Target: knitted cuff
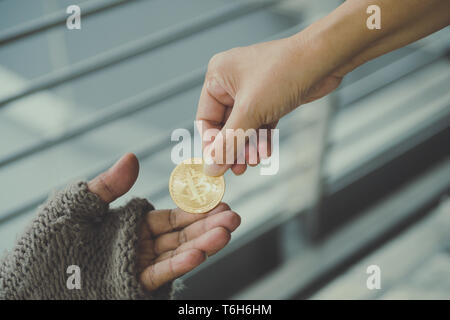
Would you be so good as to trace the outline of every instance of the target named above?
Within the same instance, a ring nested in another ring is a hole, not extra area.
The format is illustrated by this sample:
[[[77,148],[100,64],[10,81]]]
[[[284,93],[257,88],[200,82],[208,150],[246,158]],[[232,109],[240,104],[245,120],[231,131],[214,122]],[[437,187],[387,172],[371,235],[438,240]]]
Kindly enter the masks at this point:
[[[18,242],[13,252],[0,262],[0,298],[7,299],[156,299],[169,299],[173,291],[171,282],[153,292],[147,292],[139,282],[137,267],[137,254],[139,227],[146,213],[154,208],[146,199],[133,199],[126,206],[108,211],[108,205],[97,196],[89,191],[85,182],[78,182],[57,193],[41,207],[35,220]],[[79,278],[70,277],[69,266],[75,266]]]
[[[50,196],[46,203],[43,204],[39,209],[39,213],[43,213],[50,221],[55,222],[62,217],[71,219],[74,223],[93,222],[100,222],[103,216],[104,216],[108,213],[109,205],[89,190],[86,182],[80,182],[82,181],[67,185],[62,191],[59,191]]]
[[[105,278],[104,282],[107,283],[109,288],[101,295],[114,299],[120,298],[129,299],[153,299],[157,298],[166,299],[170,298],[173,284],[169,283],[155,291],[149,292],[142,286],[139,280],[139,270],[137,264],[137,252],[140,228],[146,212],[154,209],[152,205],[145,199],[134,198],[124,206],[110,211],[104,222],[99,230],[98,241],[104,247],[110,246],[110,250],[103,251],[99,262],[104,263],[107,270],[104,274]],[[101,274],[94,277],[97,278],[101,277]]]
[[[112,268],[111,272],[106,273],[112,276],[107,282],[114,284],[112,288],[119,288],[121,284],[126,284],[117,294],[129,299],[152,299],[161,300],[174,299],[177,292],[181,290],[183,286],[181,280],[169,282],[154,291],[149,292],[140,284],[137,262],[137,254],[139,229],[146,213],[155,208],[145,199],[134,198],[123,207],[110,211],[108,217],[113,218],[104,224],[105,232],[109,232],[109,230],[118,230],[117,236],[113,237],[116,243],[110,256]],[[118,217],[118,226],[114,227],[115,222],[114,215]],[[108,257],[103,258],[108,260]]]

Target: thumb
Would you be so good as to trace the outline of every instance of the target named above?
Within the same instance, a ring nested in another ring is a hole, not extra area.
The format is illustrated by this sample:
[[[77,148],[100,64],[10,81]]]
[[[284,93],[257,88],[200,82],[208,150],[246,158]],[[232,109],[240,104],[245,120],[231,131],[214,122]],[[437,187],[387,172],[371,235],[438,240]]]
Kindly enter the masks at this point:
[[[96,177],[88,183],[89,190],[99,196],[105,203],[110,203],[130,190],[134,184],[138,176],[139,170],[139,162],[135,155],[131,153],[128,153],[123,156],[110,168]]]
[[[210,156],[214,151],[216,153],[214,157],[208,156],[205,157],[204,173],[211,176],[219,176],[224,174],[235,162],[238,158],[239,153],[245,156],[245,138],[236,138],[245,133],[249,129],[257,129],[259,126],[258,122],[253,112],[251,112],[250,106],[244,105],[237,100],[229,117],[220,132],[215,138],[214,142],[213,142],[206,151]],[[217,154],[217,150],[222,150],[222,155]],[[234,161],[227,161],[231,159]]]

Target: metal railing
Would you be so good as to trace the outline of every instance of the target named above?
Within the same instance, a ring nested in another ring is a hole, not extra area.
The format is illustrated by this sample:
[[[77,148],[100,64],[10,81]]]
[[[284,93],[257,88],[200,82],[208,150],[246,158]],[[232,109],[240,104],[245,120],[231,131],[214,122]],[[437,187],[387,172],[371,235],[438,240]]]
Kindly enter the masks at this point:
[[[31,81],[22,88],[3,97],[0,97],[0,108],[4,107],[8,104],[12,102],[36,92],[48,89],[113,65],[123,62],[128,59],[155,49],[220,24],[268,7],[277,3],[282,0],[263,0],[259,1],[251,0],[246,0],[230,4],[185,22],[174,25],[139,39],[130,42],[124,45],[99,54],[71,65],[49,73],[36,79]]]
[[[14,27],[12,27],[0,32],[0,46],[4,45],[28,36],[44,31],[61,24],[65,23],[67,18],[67,14],[65,10],[61,10],[42,17]],[[94,0],[81,3],[79,6],[84,17],[96,14],[115,7],[135,1],[142,1],[140,0]]]

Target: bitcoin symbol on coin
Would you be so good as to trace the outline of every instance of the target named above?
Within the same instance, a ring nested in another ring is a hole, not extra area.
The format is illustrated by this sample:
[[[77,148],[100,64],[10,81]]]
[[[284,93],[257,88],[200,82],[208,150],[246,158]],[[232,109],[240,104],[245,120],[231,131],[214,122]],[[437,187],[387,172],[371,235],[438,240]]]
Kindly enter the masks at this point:
[[[185,194],[189,199],[191,201],[196,201],[200,205],[205,205],[207,200],[207,195],[211,189],[211,185],[205,181],[204,175],[200,174],[191,168],[189,168],[185,181],[187,186],[184,190],[186,190]]]
[[[193,158],[180,163],[172,172],[169,182],[169,188],[170,194],[177,206],[187,212],[194,213],[204,213],[211,210],[220,203],[224,193],[225,185],[223,176],[219,177],[214,177],[206,176],[203,172],[202,160],[197,158]]]

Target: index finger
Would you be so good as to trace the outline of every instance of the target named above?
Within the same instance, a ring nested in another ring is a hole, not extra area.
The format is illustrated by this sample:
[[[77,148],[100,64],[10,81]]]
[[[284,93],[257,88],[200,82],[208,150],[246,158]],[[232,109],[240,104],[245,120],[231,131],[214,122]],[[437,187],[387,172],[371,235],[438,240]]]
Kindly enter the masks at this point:
[[[196,117],[197,123],[202,125],[202,128],[197,128],[202,136],[202,146],[204,147],[212,141],[203,141],[203,134],[206,130],[213,129],[220,130],[222,127],[227,115],[227,110],[229,106],[221,101],[211,94],[207,87],[207,83],[207,82],[203,85],[199,100]]]
[[[188,213],[179,208],[172,209],[166,210],[155,210],[148,212],[145,218],[148,228],[152,236],[156,236],[165,233],[182,228],[194,222],[216,213],[228,210],[231,208],[225,203],[220,203],[217,207],[205,214],[201,213],[197,214]]]

